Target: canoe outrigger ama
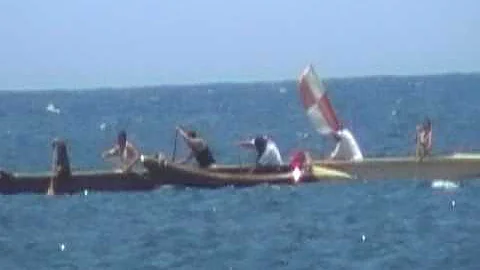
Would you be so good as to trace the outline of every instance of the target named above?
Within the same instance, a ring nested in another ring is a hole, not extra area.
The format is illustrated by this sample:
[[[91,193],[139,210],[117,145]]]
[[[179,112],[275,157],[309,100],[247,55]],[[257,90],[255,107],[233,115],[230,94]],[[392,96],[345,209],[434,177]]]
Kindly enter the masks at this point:
[[[480,154],[470,153],[456,153],[456,154],[437,156],[428,156],[421,160],[413,156],[409,157],[394,157],[376,158],[368,157],[358,161],[320,160],[313,161],[314,165],[324,166],[345,172],[355,178],[367,180],[386,180],[393,179],[432,180],[436,179],[459,180],[480,178]],[[338,119],[328,98],[326,89],[310,64],[303,72],[299,80],[299,93],[308,117],[318,132],[323,135],[327,135],[338,126]]]

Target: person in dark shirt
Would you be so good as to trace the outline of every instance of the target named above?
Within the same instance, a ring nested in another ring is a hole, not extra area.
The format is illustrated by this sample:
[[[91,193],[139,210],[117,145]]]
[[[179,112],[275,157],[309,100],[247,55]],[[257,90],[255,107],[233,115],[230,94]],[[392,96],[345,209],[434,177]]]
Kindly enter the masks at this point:
[[[187,131],[180,127],[175,128],[182,137],[191,150],[189,155],[183,160],[178,163],[185,163],[189,161],[193,158],[195,158],[200,168],[207,168],[215,164],[215,160],[212,153],[209,148],[207,143],[204,139],[199,137],[196,131],[191,130]]]

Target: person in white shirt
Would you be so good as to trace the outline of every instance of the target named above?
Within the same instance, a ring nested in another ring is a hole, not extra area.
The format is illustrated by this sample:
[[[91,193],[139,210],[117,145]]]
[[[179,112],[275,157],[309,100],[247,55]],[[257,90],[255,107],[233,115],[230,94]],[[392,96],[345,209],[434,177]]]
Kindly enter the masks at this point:
[[[117,156],[119,157],[122,164],[121,170],[124,172],[129,172],[138,160],[140,155],[138,150],[136,148],[131,142],[127,141],[127,136],[125,131],[120,131],[117,137],[117,141],[116,145],[112,148],[102,153],[102,157],[105,159],[110,157]]]
[[[343,128],[338,131],[333,133],[333,136],[337,142],[334,151],[330,154],[330,159],[336,160],[359,161],[363,160],[363,156],[359,147],[355,139],[350,131],[345,128]]]
[[[275,166],[282,165],[283,161],[279,150],[275,142],[271,139],[265,136],[258,136],[251,140],[240,142],[239,145],[248,148],[255,149],[257,153],[257,157],[256,162],[257,166]]]

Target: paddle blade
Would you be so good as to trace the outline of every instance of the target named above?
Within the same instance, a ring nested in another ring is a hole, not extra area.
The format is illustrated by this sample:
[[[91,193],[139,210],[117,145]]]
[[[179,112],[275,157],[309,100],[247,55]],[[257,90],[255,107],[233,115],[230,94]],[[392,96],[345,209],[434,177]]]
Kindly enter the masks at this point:
[[[313,167],[312,165],[312,171],[313,175],[317,178],[336,179],[353,179],[353,177],[349,174],[342,171],[329,168],[326,168],[318,165],[314,165]]]

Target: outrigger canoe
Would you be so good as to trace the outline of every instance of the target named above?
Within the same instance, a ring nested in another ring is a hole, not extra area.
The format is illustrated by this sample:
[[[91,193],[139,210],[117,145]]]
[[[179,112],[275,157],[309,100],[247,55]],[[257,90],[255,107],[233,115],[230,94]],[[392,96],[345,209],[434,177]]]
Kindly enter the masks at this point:
[[[136,191],[151,190],[157,187],[159,182],[151,179],[145,176],[144,172],[136,173],[125,173],[113,171],[73,171],[70,179],[65,179],[62,183],[56,190],[56,194],[77,193],[88,191]],[[49,182],[52,176],[51,172],[37,173],[7,173],[1,170],[0,175],[0,194],[36,193],[45,194],[48,188]]]
[[[180,186],[199,187],[207,187],[214,188],[228,186],[235,186],[239,187],[250,186],[261,184],[288,184],[307,183],[332,180],[347,180],[351,178],[348,174],[342,172],[334,169],[324,168],[320,166],[315,166],[311,171],[307,172],[293,171],[288,165],[253,169],[249,166],[221,165],[206,169],[199,168],[191,165],[184,165],[171,162],[165,159],[160,159],[153,157],[142,157],[141,159],[144,166],[147,170],[150,178],[154,179],[158,179],[164,184]]]
[[[414,157],[399,157],[377,158],[366,158],[361,161],[315,161],[313,164],[343,171],[355,178],[367,180],[389,180],[394,179],[399,180],[403,179],[422,180],[432,180],[436,179],[457,180],[475,179],[480,178],[480,154],[462,153],[455,153],[457,154],[427,157],[423,160],[419,161]]]

